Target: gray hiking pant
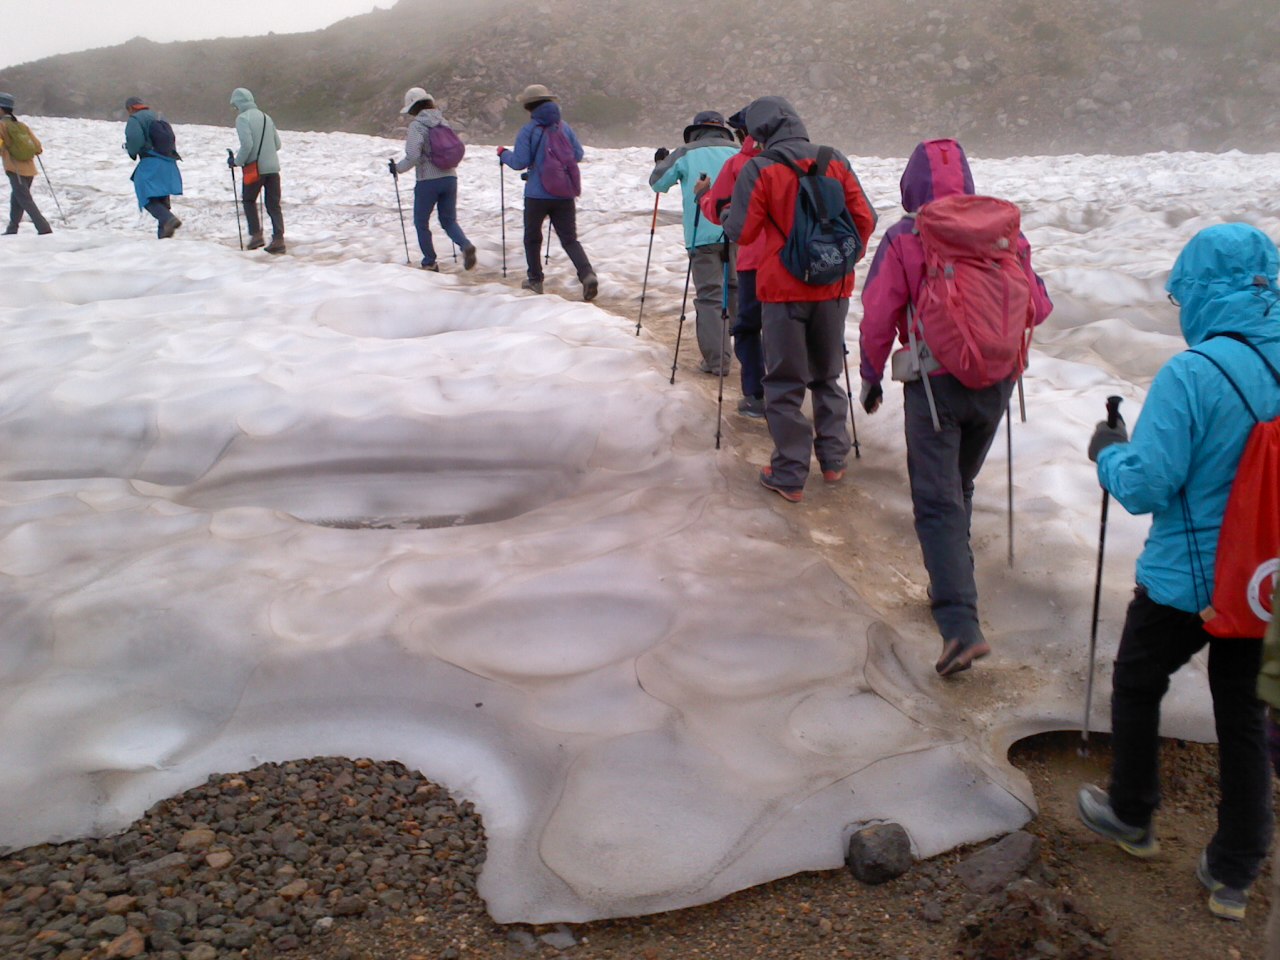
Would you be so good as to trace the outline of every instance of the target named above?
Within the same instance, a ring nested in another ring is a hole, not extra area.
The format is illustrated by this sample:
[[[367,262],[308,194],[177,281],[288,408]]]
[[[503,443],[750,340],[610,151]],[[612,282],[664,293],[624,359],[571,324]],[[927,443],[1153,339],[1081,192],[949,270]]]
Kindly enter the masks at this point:
[[[764,390],[767,423],[775,447],[771,461],[774,482],[785,487],[802,487],[808,475],[812,450],[823,468],[843,466],[850,450],[848,395],[841,384],[847,298],[815,302],[762,303],[763,344],[765,361]],[[806,387],[811,395],[814,421],[811,426],[802,409]]]
[[[37,206],[31,193],[31,187],[34,178],[20,175],[15,172],[5,171],[11,188],[9,221],[5,233],[16,234],[24,214],[29,217],[39,234],[47,234],[51,232],[51,227]]]
[[[970,533],[974,485],[1005,412],[1015,381],[1011,379],[980,390],[967,389],[950,374],[929,377],[942,430],[934,430],[923,381],[907,382],[904,391],[905,430],[910,483],[916,530],[929,580],[932,613],[943,640],[959,639],[965,647],[983,639],[977,612],[977,593]]]
[[[729,281],[728,326],[732,327],[737,310],[736,246],[722,243],[695,247],[690,253],[692,268],[692,281],[695,291],[696,334],[702,358],[701,369],[708,372],[729,374],[732,354],[732,341],[724,329],[722,313],[725,257],[727,256]]]

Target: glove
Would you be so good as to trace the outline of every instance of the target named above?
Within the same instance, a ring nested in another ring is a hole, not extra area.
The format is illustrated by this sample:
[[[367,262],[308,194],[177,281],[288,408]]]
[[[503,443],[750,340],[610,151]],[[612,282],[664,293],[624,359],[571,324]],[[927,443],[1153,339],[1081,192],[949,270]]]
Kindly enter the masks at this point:
[[[860,394],[860,403],[867,414],[872,414],[880,407],[883,396],[883,390],[880,383],[863,379]]]
[[[232,150],[228,148],[227,153],[227,164],[229,168],[234,169],[235,165],[234,155]]]
[[[1088,447],[1088,456],[1090,460],[1096,463],[1099,455],[1102,450],[1116,443],[1127,443],[1129,439],[1124,420],[1118,416],[1115,427],[1111,426],[1105,421],[1098,422]]]
[[[508,148],[504,146],[498,146],[496,149],[497,156],[500,158],[502,155]]]
[[[656,150],[654,156],[654,162],[659,163],[666,159],[670,155],[670,151],[663,147]]]
[[[398,171],[396,161],[393,159],[388,159],[388,165],[389,171],[393,177],[398,177]]]
[[[710,189],[711,185],[710,181],[706,174],[702,174],[694,184],[694,189],[695,197],[700,197]]]

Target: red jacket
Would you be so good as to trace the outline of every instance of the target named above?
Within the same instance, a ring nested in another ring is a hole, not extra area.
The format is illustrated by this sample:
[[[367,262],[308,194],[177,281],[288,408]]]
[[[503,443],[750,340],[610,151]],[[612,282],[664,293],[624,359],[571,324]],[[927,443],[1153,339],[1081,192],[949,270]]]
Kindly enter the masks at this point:
[[[722,224],[722,212],[731,200],[738,176],[749,160],[758,155],[761,149],[749,135],[743,143],[740,152],[732,157],[725,163],[711,188],[704,193],[699,200],[704,218],[715,224]],[[753,243],[739,246],[736,265],[738,271],[756,271],[763,261],[765,254],[765,238],[762,233]]]

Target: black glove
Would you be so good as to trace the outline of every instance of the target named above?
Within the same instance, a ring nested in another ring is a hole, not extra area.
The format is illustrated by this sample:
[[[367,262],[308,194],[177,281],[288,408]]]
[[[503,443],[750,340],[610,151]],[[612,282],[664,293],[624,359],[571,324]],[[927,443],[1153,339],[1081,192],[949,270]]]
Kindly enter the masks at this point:
[[[860,398],[861,405],[867,414],[873,414],[879,407],[883,397],[883,390],[880,383],[863,379],[862,384]]]
[[[659,163],[666,159],[670,155],[670,151],[664,147],[656,149],[654,156],[654,162]]]
[[[388,165],[389,171],[393,177],[398,177],[398,171],[396,163],[394,159],[388,159]]]
[[[227,164],[229,168],[234,169],[236,165],[235,163],[233,151],[229,148],[227,151]]]
[[[1124,420],[1117,415],[1115,426],[1109,426],[1105,420],[1098,422],[1088,447],[1088,455],[1090,460],[1096,463],[1099,455],[1102,450],[1116,443],[1127,443],[1129,439]]]

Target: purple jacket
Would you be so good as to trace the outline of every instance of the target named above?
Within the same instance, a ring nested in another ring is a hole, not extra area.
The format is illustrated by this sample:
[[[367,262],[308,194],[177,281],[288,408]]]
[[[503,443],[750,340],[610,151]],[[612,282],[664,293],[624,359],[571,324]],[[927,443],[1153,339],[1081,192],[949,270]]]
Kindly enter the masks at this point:
[[[975,193],[972,175],[962,146],[953,139],[922,141],[913,151],[900,181],[903,208],[909,213],[886,232],[879,245],[862,291],[863,317],[860,325],[861,377],[876,384],[882,380],[885,365],[896,341],[907,345],[907,307],[915,300],[923,280],[925,268],[923,245],[914,231],[914,213],[930,201],[951,195]],[[1041,323],[1053,309],[1042,280],[1032,270],[1030,245],[1024,237],[1020,237],[1019,254],[1028,278],[1035,307],[1035,324]]]

